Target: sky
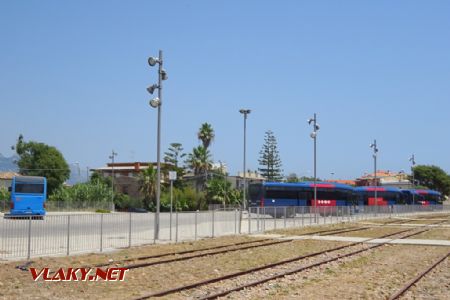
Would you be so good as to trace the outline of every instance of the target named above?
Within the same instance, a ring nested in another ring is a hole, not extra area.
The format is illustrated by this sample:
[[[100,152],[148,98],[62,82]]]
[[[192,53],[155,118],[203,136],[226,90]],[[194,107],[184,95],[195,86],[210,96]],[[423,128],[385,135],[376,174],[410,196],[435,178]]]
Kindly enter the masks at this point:
[[[11,148],[21,133],[26,140],[43,142],[59,148],[69,164],[79,163],[82,169],[101,167],[107,163],[112,150],[118,153],[116,162],[156,161],[157,112],[147,104],[152,97],[145,88],[157,81],[157,69],[147,65],[147,59],[163,50],[165,67],[169,78],[164,82],[162,102],[162,153],[173,142],[182,143],[186,153],[198,145],[197,132],[202,123],[209,122],[216,132],[211,149],[214,161],[225,162],[231,175],[243,169],[243,117],[238,110],[242,108],[252,109],[247,121],[247,169],[256,170],[265,132],[271,129],[276,137],[285,175],[311,176],[313,168],[313,142],[310,136],[312,128],[306,121],[316,113],[320,129],[317,138],[317,174],[319,178],[351,179],[373,170],[372,150],[368,145],[376,139],[379,147],[378,168],[384,170],[409,172],[411,154],[415,154],[417,164],[437,165],[450,172],[450,35],[450,1],[442,1],[121,1],[24,1],[0,0],[0,107],[1,111],[0,154],[13,155]]]

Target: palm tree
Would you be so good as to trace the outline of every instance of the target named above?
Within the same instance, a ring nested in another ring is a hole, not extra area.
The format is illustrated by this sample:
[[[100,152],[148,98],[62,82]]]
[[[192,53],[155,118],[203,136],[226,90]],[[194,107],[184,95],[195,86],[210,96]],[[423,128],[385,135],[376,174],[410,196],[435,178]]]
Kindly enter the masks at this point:
[[[149,209],[151,203],[153,203],[156,207],[156,199],[157,177],[157,171],[152,167],[154,166],[148,166],[150,167],[142,171],[139,175],[139,190],[144,196],[144,205],[148,207]]]
[[[212,164],[211,155],[208,149],[203,146],[199,146],[195,148],[194,147],[192,153],[189,153],[186,162],[187,166],[194,172],[194,175],[198,175],[205,174],[210,168],[211,170]]]
[[[198,135],[198,139],[202,141],[202,144],[205,149],[208,149],[215,136],[214,130],[213,129],[211,125],[207,123],[203,123],[200,128],[197,134]]]

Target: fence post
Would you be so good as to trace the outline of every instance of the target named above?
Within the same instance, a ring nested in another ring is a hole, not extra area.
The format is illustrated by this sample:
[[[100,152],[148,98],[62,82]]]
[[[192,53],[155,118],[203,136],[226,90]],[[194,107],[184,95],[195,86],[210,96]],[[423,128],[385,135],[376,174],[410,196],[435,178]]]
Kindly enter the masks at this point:
[[[287,223],[287,207],[284,207],[284,229],[286,229]]]
[[[236,235],[237,233],[237,209],[235,209],[234,218],[235,232]]]
[[[328,207],[330,218],[330,224],[333,224],[333,211],[332,207]],[[337,208],[336,206],[336,210],[337,212]]]
[[[297,211],[297,208],[299,207],[294,207],[293,223],[293,225],[294,229],[296,226]]]
[[[327,217],[325,209],[327,207],[323,206],[321,208],[324,208],[322,209],[323,213],[323,217],[324,223],[325,225],[327,220]],[[319,211],[320,211],[320,208],[319,206]],[[320,214],[319,212],[319,216],[320,216]]]
[[[27,260],[30,260],[31,254],[31,224],[32,216],[29,216],[28,229],[28,243],[27,247],[28,245],[27,254]]]
[[[70,254],[70,215],[67,215],[67,248],[66,255],[69,256]]]
[[[275,205],[274,210],[274,218],[273,216],[274,222],[274,231],[277,227],[277,223],[276,225],[277,221],[276,223],[277,215],[277,208]]]
[[[212,236],[214,239],[214,230],[215,216],[214,209],[212,209]]]
[[[178,240],[178,210],[176,210],[176,221],[175,219],[176,224],[175,224],[176,226],[175,237],[175,241],[177,244]],[[197,221],[196,223],[196,227],[195,230],[197,234]]]
[[[310,206],[308,207],[309,209],[310,222],[309,225],[312,225],[312,219],[311,208],[313,207]],[[317,207],[316,206],[314,210],[316,211],[313,213],[317,213],[316,212]]]
[[[132,229],[131,231],[132,223],[132,214],[130,211],[129,216],[129,241],[128,246],[130,249],[131,245],[131,233]]]
[[[100,217],[101,217],[100,222],[100,252],[104,251],[103,250],[103,216],[105,215],[101,214]]]
[[[259,232],[260,230],[260,209],[261,208],[257,207],[257,221],[256,232]]]
[[[301,218],[302,220],[302,227],[304,227],[304,206],[302,206]]]
[[[239,220],[238,229],[238,233],[241,234],[242,230],[242,210],[243,209],[239,208]]]
[[[248,211],[248,234],[251,234],[251,209],[249,206]]]

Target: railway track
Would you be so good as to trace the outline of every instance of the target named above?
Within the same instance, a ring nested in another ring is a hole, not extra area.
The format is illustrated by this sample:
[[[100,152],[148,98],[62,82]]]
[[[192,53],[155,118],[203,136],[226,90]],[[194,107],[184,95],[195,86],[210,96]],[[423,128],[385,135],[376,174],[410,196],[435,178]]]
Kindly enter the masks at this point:
[[[276,241],[269,239],[261,239],[250,241],[241,242],[225,245],[216,246],[197,249],[188,250],[143,256],[105,263],[95,265],[92,267],[104,267],[112,265],[117,265],[135,261],[139,261],[152,259],[173,256],[183,255],[208,251],[210,251],[239,246],[244,246],[244,247],[229,249],[218,251],[198,254],[186,257],[181,257],[153,262],[138,264],[134,264],[124,267],[134,268],[145,267],[165,263],[179,261],[212,255],[221,254],[229,252],[254,248],[264,246],[268,246],[281,243],[286,243],[293,240]],[[343,228],[323,230],[307,233],[303,235],[333,235],[348,232],[366,230],[372,227],[358,227],[356,228],[345,229]],[[262,244],[247,246],[257,243],[264,243]],[[86,268],[91,266],[82,266]]]
[[[133,269],[151,266],[156,265],[181,261],[208,256],[221,254],[250,249],[254,248],[270,246],[280,244],[292,242],[293,240],[289,239],[287,240],[273,241],[266,243],[254,245],[248,245],[243,247],[228,249],[202,253],[194,255],[189,256],[177,257],[169,259],[143,263],[133,264],[123,266],[124,268]]]
[[[406,283],[401,289],[389,297],[389,300],[395,300],[400,298],[403,294],[409,290],[419,281],[430,272],[434,269],[441,263],[450,257],[450,252],[447,253],[447,254],[442,257],[430,266],[428,267],[411,280]]]
[[[223,254],[225,253],[254,248],[287,243],[293,241],[288,239],[279,241],[271,239],[257,239],[259,240],[248,241],[225,245],[196,249],[172,252],[138,257],[94,265],[87,265],[79,267],[81,268],[100,268],[114,265],[117,266],[122,265],[129,262],[146,260],[171,256],[175,256],[175,258],[154,261],[145,263],[125,265],[122,267],[126,268],[133,269],[155,265],[180,261],[203,257],[211,255]],[[176,256],[188,254],[197,253],[200,252],[202,253],[186,256],[178,257]],[[237,246],[244,246],[235,248]],[[230,249],[223,249],[225,248],[232,248]],[[53,275],[53,272],[49,273]]]
[[[134,261],[138,261],[164,257],[182,255],[200,252],[215,250],[232,247],[252,244],[265,242],[269,241],[273,241],[273,239],[268,238],[266,239],[260,239],[249,241],[235,243],[231,244],[216,246],[197,249],[170,252],[152,255],[142,256],[111,262],[113,263],[106,263],[94,265],[93,267],[103,267],[108,266],[114,264],[120,264]],[[87,267],[92,267],[90,266],[84,266]]]
[[[265,271],[277,267],[286,265],[290,263],[294,263],[324,254],[327,254],[336,251],[349,248],[366,243],[374,239],[385,238],[413,231],[416,231],[407,235],[391,239],[404,239],[427,231],[431,229],[423,229],[418,231],[417,228],[412,228],[389,234],[380,237],[367,239],[361,242],[357,242],[342,246],[337,247],[323,251],[320,251],[292,258],[243,271],[233,273],[223,276],[205,280],[187,285],[185,285],[162,291],[147,294],[135,299],[137,300],[170,295],[172,294],[205,286],[218,282],[237,278],[260,271]],[[294,268],[287,271],[281,271],[279,272],[271,271],[276,274],[269,276],[243,284],[238,285],[226,290],[205,296],[200,299],[215,299],[246,288],[255,286],[279,278],[319,266],[342,258],[351,256],[376,248],[386,245],[389,241],[386,242],[356,250],[348,253],[338,255],[332,258],[327,259],[304,266]],[[429,227],[426,225],[422,227]]]

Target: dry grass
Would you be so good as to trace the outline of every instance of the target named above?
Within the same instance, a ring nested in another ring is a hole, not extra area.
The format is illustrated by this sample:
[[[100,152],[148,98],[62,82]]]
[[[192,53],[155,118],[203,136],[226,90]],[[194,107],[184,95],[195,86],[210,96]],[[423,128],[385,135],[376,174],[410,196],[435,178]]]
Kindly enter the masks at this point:
[[[245,292],[233,294],[232,299],[293,299],[297,298],[308,299],[385,299],[395,292],[418,273],[448,251],[448,249],[438,247],[396,246],[387,246],[350,258],[328,264],[307,272],[297,273],[272,282],[264,287],[253,288]],[[435,280],[441,284],[434,284],[434,293],[440,297],[429,298],[427,290],[416,292],[415,297],[421,299],[448,299],[448,282],[444,282],[450,277],[450,271],[443,266]]]
[[[444,240],[450,240],[450,228],[437,228],[431,230],[412,237],[410,238],[415,239],[425,239]]]
[[[222,255],[218,255],[130,270],[123,282],[53,282],[33,281],[30,272],[14,268],[21,263],[4,263],[0,269],[0,298],[13,299],[19,298],[36,299],[77,299],[89,297],[93,299],[114,298],[128,299],[139,296],[143,292],[153,292],[226,274],[282,260],[287,258],[332,248],[343,244],[336,242],[325,242],[308,240],[288,243],[233,252]],[[157,245],[128,249],[108,254],[91,254],[72,257],[42,258],[35,260],[32,266],[37,268],[46,267],[56,268],[63,267],[76,267],[107,262],[110,258],[116,260],[120,259],[188,249],[209,247],[215,245],[229,244],[236,242],[250,240],[251,238],[243,236],[237,237],[226,237],[176,245]]]

